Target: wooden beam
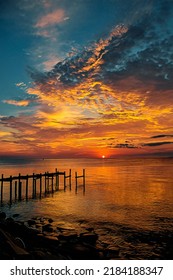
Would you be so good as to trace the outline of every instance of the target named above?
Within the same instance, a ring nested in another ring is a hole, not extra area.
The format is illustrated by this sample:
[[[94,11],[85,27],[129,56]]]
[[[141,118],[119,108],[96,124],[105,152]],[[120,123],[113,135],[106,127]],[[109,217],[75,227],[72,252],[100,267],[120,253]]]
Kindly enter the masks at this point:
[[[3,179],[3,175],[2,173],[1,180],[1,203],[3,203],[3,181],[4,183]]]

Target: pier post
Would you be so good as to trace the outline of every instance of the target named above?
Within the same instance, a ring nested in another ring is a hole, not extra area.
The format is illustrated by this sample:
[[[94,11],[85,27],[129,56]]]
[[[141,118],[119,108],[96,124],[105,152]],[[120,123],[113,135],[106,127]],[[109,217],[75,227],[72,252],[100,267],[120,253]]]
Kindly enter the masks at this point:
[[[75,191],[77,194],[77,172],[75,172]]]
[[[64,192],[66,189],[66,172],[64,170]]]
[[[34,182],[34,198],[36,198],[36,184],[37,182],[35,177]]]
[[[28,174],[26,177],[26,200],[28,200]]]
[[[52,194],[54,192],[53,183],[54,176],[53,178],[54,175],[52,173],[52,181],[51,179],[52,183],[51,181]]]
[[[19,181],[19,187],[18,200],[21,201],[22,197],[22,183],[23,182]]]
[[[22,198],[22,184],[20,180],[20,174],[19,172],[18,181],[18,200],[21,200]]]
[[[34,179],[35,181],[34,177],[34,173],[33,172],[33,177],[32,190],[32,198],[34,198],[35,190],[34,191],[35,187],[35,184]]]
[[[85,169],[83,169],[83,192],[85,192]]]
[[[49,172],[47,170],[47,193],[49,193]]]
[[[56,189],[55,187],[56,191],[59,189],[59,174],[57,170],[57,168],[55,169],[56,175]]]
[[[47,191],[46,188],[46,182],[47,178],[46,175],[46,171],[44,177],[45,175],[45,196]]]
[[[42,174],[40,172],[40,197],[41,199],[42,191]]]
[[[3,203],[3,175],[2,173],[1,180],[1,203]]]
[[[12,204],[12,176],[10,176],[10,204]]]
[[[57,179],[57,190],[59,190],[59,174],[58,172]]]
[[[71,192],[71,168],[69,171],[69,186]]]
[[[15,181],[15,200],[17,200],[17,181]]]

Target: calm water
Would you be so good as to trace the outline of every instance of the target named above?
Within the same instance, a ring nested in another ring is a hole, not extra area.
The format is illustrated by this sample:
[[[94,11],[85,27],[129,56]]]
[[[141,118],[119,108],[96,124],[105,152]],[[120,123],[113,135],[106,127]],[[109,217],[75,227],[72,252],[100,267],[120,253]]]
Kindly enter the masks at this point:
[[[116,238],[113,232],[116,228],[132,229],[138,231],[148,231],[173,230],[173,159],[159,158],[157,159],[69,159],[63,160],[59,159],[53,160],[44,160],[21,163],[23,162],[3,164],[0,164],[0,171],[4,176],[13,175],[17,175],[19,172],[24,175],[39,172],[54,171],[56,167],[59,171],[68,171],[71,167],[72,171],[72,188],[71,193],[68,189],[64,194],[63,188],[63,184],[60,179],[61,191],[40,200],[33,200],[26,202],[14,203],[11,207],[7,204],[1,207],[9,216],[15,213],[20,213],[20,219],[26,220],[34,216],[42,216],[49,217],[56,221],[61,221],[69,225],[85,222],[94,226],[102,236],[102,240],[107,240],[114,243]],[[74,177],[75,171],[82,175],[82,168],[86,168],[86,191],[84,196],[81,187],[75,195],[75,186]]]

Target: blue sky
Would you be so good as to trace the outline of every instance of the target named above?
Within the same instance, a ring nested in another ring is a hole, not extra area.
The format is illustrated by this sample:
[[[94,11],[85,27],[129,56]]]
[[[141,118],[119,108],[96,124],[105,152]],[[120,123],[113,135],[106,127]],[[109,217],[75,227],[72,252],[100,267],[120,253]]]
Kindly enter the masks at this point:
[[[108,157],[125,154],[139,154],[162,153],[171,154],[173,147],[173,130],[171,121],[173,112],[172,78],[173,74],[173,49],[172,45],[173,31],[173,2],[168,0],[123,0],[73,0],[41,0],[35,1],[23,0],[9,1],[0,1],[0,30],[1,34],[0,55],[1,66],[0,101],[0,143],[3,148],[2,156],[8,155],[45,156],[100,156],[104,153]]]

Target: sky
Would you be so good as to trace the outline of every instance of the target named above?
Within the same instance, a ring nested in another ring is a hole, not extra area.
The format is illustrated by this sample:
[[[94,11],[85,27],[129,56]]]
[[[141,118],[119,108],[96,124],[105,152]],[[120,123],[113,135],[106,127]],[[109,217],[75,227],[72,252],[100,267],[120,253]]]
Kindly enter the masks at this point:
[[[58,157],[105,157],[109,158],[126,155],[164,155],[169,156],[173,155],[173,18],[173,0],[39,0],[0,0],[0,59],[1,63],[0,74],[0,157]]]

